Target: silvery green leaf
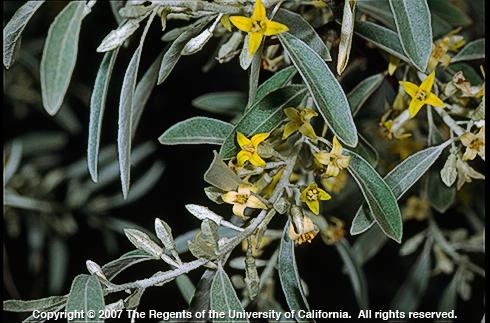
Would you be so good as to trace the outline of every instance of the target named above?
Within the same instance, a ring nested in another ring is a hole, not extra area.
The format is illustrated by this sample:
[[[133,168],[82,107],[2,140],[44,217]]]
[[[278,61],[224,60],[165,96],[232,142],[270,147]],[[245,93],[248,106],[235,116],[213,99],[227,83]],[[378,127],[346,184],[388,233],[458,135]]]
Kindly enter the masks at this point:
[[[432,51],[432,32],[430,12],[426,0],[390,0],[390,5],[395,21],[400,41],[405,53],[417,68],[423,72],[425,71]]]
[[[16,193],[10,192],[6,192],[4,195],[4,205],[10,207],[18,208],[35,211],[48,213],[52,213],[54,208],[50,202],[42,200],[38,200],[38,199],[25,196],[21,196]]]
[[[400,211],[394,194],[388,185],[367,161],[354,152],[346,150],[351,157],[348,170],[354,178],[362,192],[366,201],[372,216],[386,235],[400,244],[403,234],[403,224]],[[365,210],[369,209],[365,205]]]
[[[267,95],[272,92],[278,89],[287,85],[297,73],[297,69],[293,66],[289,66],[284,68],[277,72],[258,87],[257,92],[255,96],[255,102],[259,101]]]
[[[253,56],[250,56],[249,51],[249,34],[247,34],[244,40],[242,49],[240,53],[239,60],[240,66],[241,66],[243,70],[247,70],[251,64],[252,62]]]
[[[91,260],[87,260],[86,263],[87,270],[88,270],[90,274],[95,275],[100,275],[104,276],[102,269],[98,264]]]
[[[161,256],[164,250],[157,244],[145,233],[139,230],[135,229],[125,229],[124,232],[126,236],[135,247],[148,253],[156,258]]]
[[[40,69],[43,106],[50,115],[54,115],[60,108],[69,85],[76,61],[78,48],[78,41],[82,20],[84,16],[85,1],[78,1],[76,2],[69,2],[63,10],[58,15],[50,26],[43,50]]]
[[[416,251],[417,249],[425,239],[426,235],[425,231],[423,231],[411,237],[404,242],[399,251],[400,256],[406,256]]]
[[[190,39],[185,45],[181,52],[182,56],[190,55],[194,54],[202,49],[208,41],[212,38],[213,34],[213,32],[209,29],[211,28],[207,28],[198,35]]]
[[[357,146],[355,148],[351,148],[351,150],[358,154],[365,159],[374,167],[377,165],[379,157],[378,153],[372,144],[365,139],[362,135],[358,134],[359,138],[359,142]]]
[[[243,41],[243,35],[241,31],[235,31],[231,36],[226,42],[221,45],[218,51],[217,58],[217,60],[221,63],[225,63],[229,61],[237,54],[237,50],[239,46]]]
[[[290,33],[296,37],[304,42],[312,49],[321,57],[326,61],[331,61],[332,59],[328,48],[325,43],[315,30],[301,15],[286,9],[279,9],[274,17],[274,20],[282,23],[288,26]]]
[[[206,318],[209,317],[207,313],[210,308],[210,296],[211,286],[217,271],[208,269],[203,273],[197,285],[188,310],[192,313],[201,312],[201,311],[205,313],[205,317],[201,320],[196,320],[194,317],[193,321],[200,322],[207,322]]]
[[[133,99],[132,116],[132,125],[131,138],[134,138],[135,134],[137,128],[142,115],[144,109],[154,87],[155,87],[159,71],[159,67],[161,60],[163,56],[163,51],[157,57],[152,64],[145,73],[136,86]]]
[[[72,322],[100,322],[100,311],[104,310],[105,306],[103,291],[100,282],[96,276],[83,274],[75,277],[72,283],[66,306],[66,312],[82,311],[86,313],[89,311],[94,311],[96,315],[92,318],[87,317],[74,319]]]
[[[138,263],[150,260],[155,260],[155,257],[141,250],[139,249],[128,252],[120,257],[102,266],[102,271],[109,281],[110,280],[114,279],[119,273],[128,268]]]
[[[168,224],[162,220],[156,217],[155,222],[155,232],[157,236],[163,244],[166,250],[174,250],[175,248],[175,242],[172,235],[172,231]]]
[[[457,63],[455,62],[474,60],[481,59],[485,59],[485,39],[481,38],[468,43],[451,59],[451,63]]]
[[[140,42],[133,55],[126,70],[121,90],[119,105],[118,130],[118,156],[123,197],[126,199],[129,193],[130,179],[130,173],[131,165],[130,161],[131,157],[132,125],[133,103],[140,58],[143,45],[146,35],[156,13],[156,11],[153,11],[148,20],[140,40]]]
[[[121,46],[139,27],[141,21],[147,16],[143,16],[135,19],[125,20],[118,28],[113,30],[102,40],[101,44],[97,47],[97,52],[105,52],[113,50]]]
[[[289,85],[270,93],[258,101],[251,105],[245,114],[241,118],[226,138],[220,150],[220,156],[224,159],[230,159],[235,155],[237,148],[235,144],[235,139],[237,130],[248,136],[258,133],[270,132],[280,125],[281,122],[286,118],[283,109],[287,107],[299,105],[306,93],[306,89],[302,86],[296,85]]]
[[[149,12],[152,8],[151,6],[139,5],[129,5],[119,9],[119,13],[121,17],[126,18],[136,18],[144,15]]]
[[[359,34],[363,38],[371,42],[378,47],[390,54],[408,63],[412,64],[408,57],[405,54],[397,34],[394,31],[371,22],[356,21],[355,26],[355,32]]]
[[[128,297],[124,299],[123,303],[123,307],[124,307],[129,310],[130,309],[135,309],[139,306],[140,302],[145,290],[145,288],[136,288]]]
[[[218,204],[223,204],[224,202],[221,196],[225,192],[212,186],[209,187],[205,187],[204,190],[205,193],[208,198],[212,201]]]
[[[204,258],[209,260],[213,260],[217,259],[218,243],[219,237],[217,232],[218,226],[215,222],[205,218],[201,224],[201,229],[196,235],[193,240],[190,240],[187,242],[189,250],[195,258]]]
[[[470,25],[472,22],[471,18],[462,10],[451,2],[443,0],[428,0],[427,2],[430,9],[433,15],[436,15],[445,21],[449,23],[452,27],[466,26]]]
[[[367,78],[357,84],[355,88],[350,91],[347,95],[347,97],[353,116],[355,116],[363,105],[368,99],[380,86],[384,79],[384,73],[378,73]]]
[[[249,299],[252,300],[256,298],[259,292],[260,284],[260,279],[258,274],[256,262],[255,258],[247,254],[244,260],[245,267],[245,271],[246,275],[244,280],[247,288]]]
[[[17,10],[9,21],[5,26],[3,30],[3,64],[6,69],[9,69],[15,61],[15,56],[21,40],[21,36],[24,29],[32,17],[44,2],[45,1],[28,1]]]
[[[290,310],[301,311],[299,310],[309,311],[309,306],[305,297],[303,287],[301,284],[296,262],[294,250],[294,242],[289,237],[288,233],[289,221],[285,226],[280,244],[278,263],[278,270],[281,286],[288,305]],[[296,317],[296,322],[314,322],[314,319],[309,319]]]
[[[456,194],[456,190],[455,186],[448,187],[443,182],[440,175],[438,171],[430,171],[428,175],[427,184],[427,195],[431,206],[439,212],[444,213],[453,205],[455,198]]]
[[[257,91],[260,73],[262,62],[262,56],[264,45],[263,47],[263,43],[258,49],[254,55],[250,66],[249,73],[249,83],[248,81],[249,86],[248,99],[247,106],[250,106],[255,100],[256,93]]]
[[[329,68],[320,56],[303,42],[291,34],[286,32],[278,36],[282,44],[287,51],[291,59],[298,70],[309,90],[320,113],[334,134],[346,145],[350,147],[355,147],[358,141],[357,132],[345,93]]]
[[[395,308],[401,311],[408,312],[416,310],[427,288],[430,279],[431,261],[430,253],[432,245],[432,243],[429,238],[426,242],[423,250],[410,270],[405,281],[399,289],[394,298],[391,305],[391,308]]]
[[[217,319],[212,320],[215,322],[223,321],[230,322],[248,322],[248,319],[231,318],[229,315],[233,312],[240,313],[244,312],[244,310],[228,276],[220,265],[212,282],[210,293],[210,309],[218,312],[225,313],[225,317],[221,320]]]
[[[343,15],[341,29],[338,58],[337,61],[337,72],[340,76],[346,67],[349,59],[354,31],[354,20],[355,14],[356,0],[346,0],[344,3]]]
[[[245,270],[245,257],[241,256],[239,257],[238,257],[231,259],[228,263],[231,268],[239,270]],[[263,267],[267,265],[269,261],[260,259],[255,259],[255,263],[256,267]]]
[[[377,20],[381,22],[390,29],[394,30],[396,27],[389,3],[389,0],[361,0],[356,2],[359,10],[371,16]]]
[[[96,76],[95,83],[91,97],[90,108],[90,112],[89,129],[87,151],[87,161],[89,172],[93,181],[97,183],[98,177],[98,169],[97,165],[99,152],[102,123],[108,89],[114,64],[118,53],[118,49],[106,53],[103,58]]]
[[[193,297],[195,293],[195,287],[192,282],[186,274],[185,274],[178,276],[175,280],[179,290],[186,301],[189,306]]]
[[[240,113],[242,113],[246,105],[247,101],[246,95],[241,92],[233,91],[227,92],[214,92],[205,94],[200,96],[196,98],[192,101],[192,105],[200,109],[210,112],[217,113],[225,115],[235,116]]]
[[[111,10],[118,25],[120,25],[123,20],[123,19],[119,13],[119,10],[125,5],[124,2],[126,1],[122,0],[112,0],[114,1],[110,1]]]
[[[420,151],[410,156],[397,166],[383,178],[388,185],[397,199],[401,198],[406,191],[424,174],[437,159],[445,148],[450,144],[450,140],[440,145],[428,148]],[[366,208],[361,207],[356,214],[353,220],[350,232],[353,235],[359,234],[365,231],[371,227],[374,221]]]
[[[161,144],[166,145],[195,144],[205,144],[222,145],[225,139],[231,132],[233,128],[233,125],[223,121],[211,118],[203,117],[194,117],[175,124],[164,132],[158,139]]]
[[[35,310],[41,311],[45,309],[58,306],[66,303],[67,296],[52,296],[50,297],[33,300],[7,300],[3,301],[3,310],[10,312],[31,312]]]
[[[190,28],[182,32],[173,42],[165,53],[161,61],[159,73],[158,80],[157,84],[160,84],[165,81],[165,80],[171,72],[179,60],[182,54],[181,53],[183,49],[189,41],[189,40],[198,35],[201,31],[208,23],[214,16],[208,16],[198,20],[190,26]]]
[[[15,173],[20,165],[21,159],[22,159],[23,149],[22,141],[19,139],[14,139],[11,144],[8,159],[5,164],[4,169],[4,188],[12,177]]]
[[[378,252],[385,244],[389,240],[386,235],[382,232],[380,228],[375,226],[369,230],[364,233],[358,237],[352,248],[352,251],[360,264],[362,265],[375,256]]]
[[[344,238],[335,244],[335,245],[347,269],[354,291],[356,299],[360,309],[364,310],[369,308],[368,294],[367,283],[366,278],[361,265],[358,261],[349,244]]]
[[[192,24],[172,29],[165,33],[161,38],[162,41],[165,42],[170,42],[176,40],[181,34],[189,29],[193,28],[193,26]]]
[[[446,186],[451,187],[455,182],[457,178],[457,171],[456,167],[457,157],[455,154],[451,153],[448,157],[443,167],[440,172],[440,175],[441,179]]]
[[[227,191],[235,190],[241,182],[241,180],[223,161],[217,152],[213,150],[214,156],[213,160],[210,166],[207,170],[204,175],[204,180],[208,183],[222,190]]]
[[[67,246],[64,241],[57,237],[52,237],[49,242],[49,292],[56,294],[60,293],[64,285],[67,273],[68,266],[69,262],[69,251]]]
[[[192,204],[188,204],[185,206],[187,210],[197,218],[201,220],[209,219],[210,220],[219,225],[222,220],[222,217],[217,214],[209,209],[209,208],[203,206]]]

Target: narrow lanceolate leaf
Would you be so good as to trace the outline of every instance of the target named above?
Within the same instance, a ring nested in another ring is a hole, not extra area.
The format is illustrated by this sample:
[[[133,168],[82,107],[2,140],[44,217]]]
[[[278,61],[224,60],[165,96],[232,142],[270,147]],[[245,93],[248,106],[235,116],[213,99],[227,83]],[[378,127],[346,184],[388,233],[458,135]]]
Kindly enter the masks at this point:
[[[100,311],[104,310],[105,306],[103,292],[100,282],[96,276],[83,274],[77,276],[73,281],[68,298],[66,306],[66,311],[69,312],[80,311],[78,312],[88,313],[88,311],[95,311],[95,316],[89,319],[89,315],[84,315],[83,318],[73,320],[72,322],[100,322],[101,320],[99,317]]]
[[[179,290],[186,301],[189,306],[190,304],[194,294],[195,294],[195,289],[196,289],[192,282],[186,274],[185,274],[178,276],[175,280]]]
[[[140,26],[140,22],[149,15],[145,15],[134,19],[126,20],[115,29],[110,32],[102,41],[98,47],[96,52],[105,52],[113,50],[119,47],[127,40],[136,32]]]
[[[273,92],[266,96],[261,100],[252,105],[242,117],[225,140],[220,151],[220,156],[224,159],[230,159],[235,155],[237,148],[235,144],[236,132],[239,131],[248,136],[258,133],[269,132],[273,130],[285,119],[285,115],[283,109],[290,106],[296,106],[300,103],[306,92],[303,86],[296,85],[289,85]]]
[[[97,170],[98,157],[100,144],[100,139],[103,115],[105,108],[107,93],[115,61],[118,53],[118,49],[107,53],[104,56],[98,71],[94,87],[91,98],[90,109],[89,134],[88,139],[87,156],[88,168],[93,181],[97,182],[98,175]]]
[[[24,301],[25,300],[7,300],[3,302],[3,310],[10,312],[31,312],[35,310],[39,310],[40,311],[44,309],[53,307],[61,305],[66,303],[67,296],[54,296],[41,299]]]
[[[317,53],[326,61],[331,61],[332,59],[328,48],[325,43],[315,30],[301,15],[291,11],[284,9],[279,9],[273,19],[284,24],[288,26],[290,33],[307,44],[307,45]]]
[[[126,253],[119,258],[112,261],[106,264],[102,268],[103,273],[107,278],[108,280],[112,280],[120,273],[124,270],[134,265],[142,262],[151,260],[155,260],[155,258],[149,254],[143,251],[138,249],[139,250],[134,250]]]
[[[369,15],[377,20],[381,22],[387,27],[394,30],[396,27],[395,23],[388,0],[360,0],[357,4],[359,10]]]
[[[210,112],[217,113],[225,115],[235,116],[243,111],[247,103],[247,99],[245,94],[241,92],[233,91],[227,92],[218,92],[208,93],[200,96],[196,98],[192,101],[192,105],[197,108]],[[258,91],[256,96],[258,96]]]
[[[80,29],[85,7],[85,1],[69,2],[50,26],[44,47],[40,69],[43,106],[50,115],[55,115],[61,106],[69,84],[76,62]]]
[[[390,0],[390,4],[395,21],[400,41],[405,53],[419,70],[423,72],[426,70],[429,59],[432,49],[432,38],[431,15],[426,0]]]
[[[432,247],[432,243],[430,239],[426,241],[426,242],[423,250],[410,270],[406,279],[393,299],[391,307],[399,309],[401,311],[408,312],[416,310],[424,294],[429,282],[431,267],[431,259],[430,254]]]
[[[23,31],[27,24],[35,13],[45,1],[28,1],[24,5],[19,8],[14,14],[3,30],[3,64],[6,69],[9,69],[14,62],[16,52],[20,45],[21,37]]]
[[[401,214],[395,197],[392,191],[388,185],[367,161],[354,152],[349,151],[348,153],[351,157],[348,169],[356,181],[364,196],[370,211],[373,217],[383,231],[387,236],[400,243],[403,235]]]
[[[240,178],[225,164],[217,152],[213,150],[214,156],[213,161],[208,169],[204,175],[204,180],[208,183],[222,190],[227,191],[235,190],[241,182]]]
[[[262,62],[262,58],[263,46],[260,46],[257,51],[254,55],[252,61],[249,71],[249,84],[248,101],[247,105],[251,105],[253,101],[254,102],[258,86],[260,73]]]
[[[354,19],[356,3],[356,0],[347,0],[344,4],[343,16],[342,20],[340,42],[339,47],[339,51],[337,63],[337,72],[339,75],[343,72],[347,65],[349,59],[352,42],[352,38],[354,33]]]
[[[456,310],[457,298],[457,289],[458,283],[460,278],[458,273],[456,273],[451,280],[451,282],[447,286],[444,291],[440,300],[438,307],[438,311],[445,312],[449,312],[453,310]],[[482,322],[486,322],[483,319]]]
[[[237,313],[243,313],[244,310],[228,276],[221,266],[219,267],[213,280],[210,293],[210,309],[220,313],[225,313],[224,317],[220,319],[213,319],[213,322],[248,322],[248,319],[239,319],[235,317],[230,317],[230,314]]]
[[[187,29],[179,35],[168,49],[164,55],[161,62],[157,84],[161,84],[166,79],[173,69],[182,55],[181,53],[183,49],[189,41],[189,40],[198,35],[201,31],[206,25],[214,16],[202,18],[191,25],[192,27]]]
[[[287,85],[292,79],[297,72],[296,68],[293,66],[289,66],[277,72],[272,76],[260,85],[255,96],[255,102],[257,102],[270,93],[278,89]]]
[[[407,158],[384,177],[384,179],[397,199],[401,198],[406,191],[415,184],[420,177],[425,174],[430,167],[437,159],[450,142],[449,141],[440,145],[428,148],[418,152]],[[374,220],[367,208],[361,207],[358,211],[353,221],[350,231],[351,235],[355,235],[363,232],[370,228],[374,222]]]
[[[121,91],[119,106],[118,137],[118,149],[120,172],[123,196],[126,200],[129,191],[130,179],[130,168],[131,140],[133,99],[134,95],[139,64],[143,43],[156,11],[154,11],[148,20],[144,30],[139,44],[132,57],[125,74]]]
[[[472,22],[471,18],[462,10],[458,7],[453,4],[449,1],[443,0],[427,0],[428,5],[432,13],[436,15],[454,27],[465,26],[469,26]]]
[[[369,305],[368,306],[367,282],[361,265],[352,250],[347,240],[343,239],[335,244],[336,247],[345,265],[350,278],[359,307],[361,310],[368,309]]]
[[[402,60],[411,64],[412,64],[409,58],[405,54],[402,46],[397,34],[393,31],[389,29],[379,25],[371,22],[356,21],[355,28],[355,32],[360,36],[365,39],[371,42],[378,47],[390,54],[401,59]]]
[[[216,275],[216,271],[208,269],[203,273],[197,285],[189,306],[188,311],[194,314],[191,319],[186,320],[186,322],[207,322],[208,312],[210,308],[210,293],[212,284]],[[198,321],[195,317],[195,312],[201,312],[205,313],[204,317]]]
[[[280,40],[303,79],[309,90],[318,109],[328,125],[335,135],[346,145],[350,147],[355,147],[358,141],[357,132],[346,96],[335,77],[321,57],[307,45],[302,41],[289,33],[284,33],[279,35]]]
[[[456,189],[455,185],[449,187],[442,181],[441,176],[439,172],[432,169],[428,174],[427,185],[427,195],[431,206],[440,213],[444,213],[451,207],[454,202],[456,194]]]
[[[456,55],[451,59],[451,63],[463,61],[475,60],[480,59],[485,59],[485,39],[481,38],[473,41],[465,45],[465,47]]]
[[[353,89],[348,93],[347,98],[353,115],[355,116],[363,105],[368,99],[376,90],[380,86],[384,79],[384,73],[378,73],[367,78],[362,81]]]
[[[234,126],[220,120],[204,117],[194,117],[178,123],[174,125],[164,132],[159,138],[159,143],[166,145],[193,144],[207,144],[222,145],[225,139],[231,132]]]
[[[309,311],[309,306],[305,298],[299,275],[295,258],[294,247],[294,242],[288,237],[288,231],[289,221],[285,227],[281,241],[280,246],[278,262],[278,271],[282,289],[290,310],[298,312],[298,311],[302,310],[306,312]],[[313,319],[300,318],[296,317],[297,322],[314,322]]]

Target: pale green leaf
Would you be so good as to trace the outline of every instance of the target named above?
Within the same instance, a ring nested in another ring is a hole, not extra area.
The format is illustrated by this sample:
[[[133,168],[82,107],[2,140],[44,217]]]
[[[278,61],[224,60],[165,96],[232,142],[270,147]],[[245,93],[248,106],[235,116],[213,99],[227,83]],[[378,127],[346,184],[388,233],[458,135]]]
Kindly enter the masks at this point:
[[[319,111],[334,134],[346,145],[350,147],[355,147],[358,141],[357,132],[345,93],[329,68],[320,56],[303,42],[289,33],[284,33],[279,35],[280,40],[303,79],[308,88]]]
[[[17,10],[4,28],[3,31],[3,64],[7,70],[10,68],[14,62],[17,49],[19,48],[22,34],[24,29],[32,17],[44,2],[45,1],[28,1]]]
[[[455,62],[474,60],[481,59],[485,59],[485,39],[481,38],[468,43],[451,59],[451,63],[457,63]]]
[[[210,293],[210,309],[218,312],[225,313],[224,318],[222,319],[213,319],[213,322],[248,322],[248,319],[231,318],[229,314],[233,312],[238,313],[242,313],[244,310],[228,276],[221,266],[219,267],[213,280]]]
[[[247,106],[250,106],[254,102],[258,86],[261,67],[262,65],[262,55],[264,46],[262,44],[253,56],[249,71],[249,80],[248,85],[249,83],[248,99]]]
[[[389,239],[382,231],[378,226],[374,226],[363,234],[359,236],[352,247],[352,251],[361,266],[377,254]]]
[[[228,92],[218,92],[208,93],[200,96],[196,98],[192,101],[192,105],[200,109],[210,112],[226,115],[234,116],[244,111],[247,101],[246,95],[241,92],[233,91]]]
[[[456,310],[457,298],[457,290],[458,280],[460,279],[458,274],[456,273],[453,277],[450,282],[445,289],[439,302],[438,309],[438,311],[445,312],[449,312],[455,310]],[[486,322],[483,319],[482,322]]]
[[[212,185],[225,191],[235,190],[241,182],[240,178],[225,164],[217,152],[213,150],[214,156],[213,160],[210,166],[207,170],[204,175],[204,180],[208,183]]]
[[[348,169],[356,181],[364,196],[370,211],[375,220],[386,235],[396,241],[400,243],[403,234],[401,214],[395,197],[392,191],[388,185],[367,161],[352,151],[347,151],[351,158]]]
[[[74,2],[69,2],[64,9],[60,12],[51,25],[45,43],[41,63],[40,73],[41,75],[41,85],[43,106],[50,115],[54,115],[60,108],[69,85],[70,81],[75,65],[77,56],[79,35],[85,7],[85,1],[76,1]]]
[[[95,311],[96,315],[92,318],[89,318],[88,315],[83,316],[83,319],[75,319],[71,322],[100,322],[100,311],[104,310],[105,306],[103,292],[100,282],[96,276],[83,274],[77,276],[73,281],[66,305],[66,312],[82,311],[85,313],[89,311]]]
[[[471,24],[472,22],[471,18],[460,8],[455,5],[450,1],[444,0],[427,0],[427,3],[432,13],[438,16],[449,24],[454,27],[467,26]]]
[[[50,239],[49,244],[49,292],[54,294],[58,294],[62,289],[64,285],[67,273],[68,266],[70,258],[68,246],[65,241],[58,237],[55,236]]]
[[[454,186],[448,187],[442,180],[439,172],[434,170],[428,173],[427,186],[427,195],[431,206],[439,212],[444,213],[451,207],[454,202],[456,194],[456,187]]]
[[[392,30],[396,29],[395,23],[388,0],[360,0],[362,1],[357,1],[357,5],[359,10],[369,15],[377,20],[381,22],[387,27]]]
[[[231,132],[234,126],[220,120],[204,117],[194,117],[178,123],[166,130],[158,139],[161,144],[166,145],[193,144],[207,144],[222,145],[225,139]]]
[[[279,9],[274,17],[274,21],[280,22],[288,26],[289,32],[296,37],[304,42],[320,56],[323,60],[328,61],[332,60],[329,50],[325,43],[315,30],[301,15],[286,9]]]
[[[257,102],[270,93],[278,89],[287,85],[292,79],[297,72],[296,68],[293,66],[289,66],[284,68],[277,72],[258,87],[257,92],[255,96],[255,102]]]
[[[405,53],[419,70],[425,72],[432,50],[432,35],[431,18],[428,6],[426,0],[390,0],[390,4],[395,21],[400,41]]]
[[[110,280],[114,279],[119,273],[132,266],[138,263],[150,260],[154,260],[156,258],[143,251],[138,249],[139,250],[134,250],[123,255],[119,258],[112,261],[102,266],[102,270],[105,276]]]
[[[102,41],[98,47],[96,51],[99,52],[104,52],[111,51],[115,49],[120,47],[126,41],[138,30],[140,26],[140,22],[146,18],[149,13],[148,14],[135,19],[125,20],[119,25],[117,29],[112,30]]]
[[[355,88],[350,91],[347,96],[348,101],[353,115],[355,116],[363,105],[376,90],[380,86],[384,79],[384,73],[378,73],[367,78],[357,84]]]
[[[30,300],[26,301],[22,300],[7,300],[3,301],[3,310],[10,312],[31,312],[35,310],[42,311],[44,309],[53,307],[61,305],[66,303],[67,296],[53,296],[49,297],[35,300]]]
[[[114,64],[118,53],[118,49],[105,53],[97,74],[93,91],[91,96],[90,109],[89,132],[88,136],[87,157],[88,168],[93,181],[97,183],[98,177],[98,160],[102,123],[108,89]]]
[[[148,20],[140,40],[140,42],[132,57],[126,70],[121,90],[119,106],[118,131],[118,157],[120,169],[120,173],[123,196],[126,200],[129,192],[130,180],[130,170],[131,166],[130,159],[131,152],[132,130],[133,102],[140,59],[144,41],[149,28],[156,13],[154,10]]]
[[[338,75],[341,75],[347,65],[349,59],[354,31],[354,19],[355,15],[356,1],[352,1],[346,0],[344,3],[343,15],[342,20],[340,40],[339,47],[337,63],[337,71]]]
[[[294,242],[289,237],[288,232],[289,222],[285,225],[280,245],[278,264],[278,271],[282,289],[290,310],[297,312],[301,310],[305,311],[309,311],[309,306],[305,297],[302,285],[301,284],[295,257],[294,248]],[[296,317],[297,322],[314,322],[314,320],[310,319]]]
[[[5,162],[4,171],[4,188],[12,177],[18,169],[20,165],[23,153],[23,147],[22,140],[18,139],[14,139],[11,144],[9,153],[7,161]]]
[[[186,301],[189,306],[195,292],[195,287],[192,282],[187,275],[184,274],[179,276],[175,280],[179,290]]]
[[[259,133],[269,132],[273,130],[285,119],[285,115],[283,109],[290,106],[295,107],[300,103],[306,92],[303,86],[296,85],[289,85],[270,93],[259,101],[254,103],[247,111],[238,122],[225,140],[220,151],[220,155],[224,159],[229,159],[233,157],[237,150],[235,143],[236,132],[239,131],[248,136]]]

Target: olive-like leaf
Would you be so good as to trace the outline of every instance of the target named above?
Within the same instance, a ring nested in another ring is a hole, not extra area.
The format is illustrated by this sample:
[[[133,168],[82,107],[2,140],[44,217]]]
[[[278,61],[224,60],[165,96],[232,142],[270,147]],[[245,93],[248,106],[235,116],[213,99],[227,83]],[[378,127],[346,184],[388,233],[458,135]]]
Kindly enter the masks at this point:
[[[191,144],[207,144],[222,145],[225,139],[231,132],[234,126],[224,121],[205,117],[194,117],[178,123],[166,130],[158,139],[161,144],[168,145]]]
[[[257,102],[270,93],[278,89],[287,85],[292,79],[297,72],[296,68],[293,65],[288,67],[284,68],[277,72],[258,87],[257,92],[255,96],[255,102]]]
[[[337,61],[337,72],[340,76],[347,65],[349,59],[354,31],[354,19],[355,15],[356,1],[345,0],[344,4],[343,15],[341,29],[338,58]]]
[[[471,18],[460,8],[454,5],[452,2],[444,0],[427,0],[427,3],[433,15],[436,15],[454,27],[465,26],[469,26],[472,22]]]
[[[455,62],[474,60],[481,59],[485,59],[485,39],[481,38],[468,43],[451,59],[451,63],[457,63]]]
[[[454,202],[456,194],[456,188],[454,185],[449,187],[442,181],[441,176],[439,172],[434,170],[435,171],[429,171],[427,181],[427,193],[429,201],[431,206],[439,212],[444,213],[451,207]]]
[[[40,311],[49,308],[61,305],[66,303],[67,296],[52,296],[46,298],[24,301],[26,300],[7,300],[3,301],[3,310],[10,312],[31,312],[35,310],[39,310]]]
[[[288,32],[278,35],[282,44],[287,51],[292,61],[298,70],[308,88],[319,111],[335,135],[346,145],[350,147],[355,147],[358,141],[357,132],[345,93],[329,68],[320,56],[305,43]]]
[[[367,78],[362,81],[353,89],[348,93],[347,98],[353,115],[355,116],[363,105],[368,99],[380,86],[384,79],[384,73],[378,73]]]
[[[74,319],[72,322],[100,322],[100,312],[104,310],[105,305],[102,287],[96,275],[89,275],[83,274],[76,276],[72,283],[66,306],[66,312],[72,312],[76,311],[86,313],[89,311],[94,311],[96,315],[92,318],[88,317]]]
[[[213,161],[208,169],[204,175],[204,180],[208,183],[216,187],[225,191],[235,190],[241,182],[240,178],[224,163],[219,154],[215,151],[213,151],[214,155]]]
[[[200,96],[196,98],[192,101],[192,105],[197,108],[210,112],[217,113],[225,115],[235,116],[243,111],[247,103],[247,99],[245,94],[241,92],[233,91],[227,92],[218,92],[208,93]],[[258,92],[256,96],[258,96]]]

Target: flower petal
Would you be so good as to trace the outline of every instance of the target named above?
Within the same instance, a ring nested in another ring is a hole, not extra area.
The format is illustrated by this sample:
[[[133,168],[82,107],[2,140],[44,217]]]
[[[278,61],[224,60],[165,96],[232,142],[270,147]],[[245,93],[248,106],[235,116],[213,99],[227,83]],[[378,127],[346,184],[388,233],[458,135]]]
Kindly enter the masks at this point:
[[[348,167],[351,157],[349,156],[339,156],[339,158],[337,160],[337,164],[340,168],[344,168]]]
[[[314,140],[316,140],[317,137],[314,130],[312,126],[309,122],[305,122],[307,123],[303,123],[303,125],[299,128],[299,132],[308,137]]]
[[[255,148],[256,146],[257,148],[258,144],[259,144],[269,137],[270,133],[259,133],[255,135],[251,138],[251,142]]]
[[[403,88],[407,94],[409,94],[412,98],[416,96],[416,94],[418,91],[419,87],[415,84],[411,82],[404,81],[400,81],[399,83]]]
[[[292,121],[301,122],[300,114],[299,113],[298,109],[297,109],[293,107],[289,107],[284,109],[283,110],[288,119]]]
[[[318,188],[319,195],[318,196],[320,200],[327,200],[331,199],[331,197],[327,192],[320,188]]]
[[[412,99],[410,103],[409,108],[410,118],[411,118],[415,117],[424,104],[424,102],[420,100],[416,99]]]
[[[264,167],[266,166],[266,162],[256,153],[253,153],[253,154],[249,160],[249,162],[255,166],[260,167]]]
[[[477,155],[477,151],[468,147],[467,147],[464,154],[463,155],[463,160],[471,160],[475,159],[476,155]]]
[[[430,105],[436,107],[445,107],[445,105],[443,101],[433,93],[430,93],[427,98],[425,102]]]
[[[250,32],[252,29],[252,21],[250,18],[241,16],[232,16],[230,17],[229,18],[230,22],[240,30],[244,31],[245,32]]]
[[[243,166],[245,162],[251,159],[252,157],[252,153],[247,151],[242,150],[237,154],[237,158],[238,166]]]
[[[286,139],[299,128],[298,124],[295,122],[291,121],[287,123],[284,128],[282,139]]]
[[[266,23],[266,28],[264,33],[266,36],[270,36],[275,35],[288,31],[289,29],[287,26],[278,22],[267,20]]]
[[[342,146],[338,140],[336,136],[334,136],[332,142],[332,147],[331,154],[334,155],[341,155],[342,153]]]
[[[234,204],[235,202],[236,197],[238,192],[232,191],[229,192],[225,193],[221,195],[223,201],[230,204]]]
[[[237,131],[237,141],[240,147],[242,147],[251,143],[251,140],[247,138],[244,134],[239,131]]]
[[[433,85],[435,78],[435,73],[434,71],[428,75],[425,80],[421,83],[420,88],[422,90],[428,93],[429,93]]]
[[[259,199],[255,196],[251,195],[248,199],[246,205],[248,207],[258,209],[267,209],[267,206]]]
[[[335,166],[334,164],[330,163],[327,167],[325,175],[328,176],[335,177],[339,174],[340,170],[339,167]]]
[[[245,211],[246,205],[244,204],[234,204],[232,209],[233,213],[234,214],[240,217],[245,218],[244,213],[244,209]]]
[[[300,195],[300,200],[304,202],[306,202],[307,201],[306,194],[309,188],[308,187],[302,191]]]
[[[306,108],[304,109],[303,110],[305,120],[309,120],[308,121],[312,118],[318,116],[318,113],[312,109]]]
[[[266,9],[261,0],[256,0],[252,16],[252,19],[256,20],[261,21],[266,19]]]
[[[250,193],[253,189],[253,185],[247,183],[244,183],[240,184],[237,190],[238,194],[243,195],[250,195]]]
[[[320,214],[319,213],[319,201],[317,200],[312,201],[308,200],[306,200],[306,203],[310,210],[316,215]]]
[[[254,55],[260,46],[260,45],[262,41],[263,35],[262,33],[258,33],[252,32],[254,33],[249,33],[249,55],[252,56]]]
[[[320,151],[322,152],[315,153],[314,156],[317,160],[317,161],[323,165],[328,165],[330,162],[330,153],[329,153],[325,151]]]

